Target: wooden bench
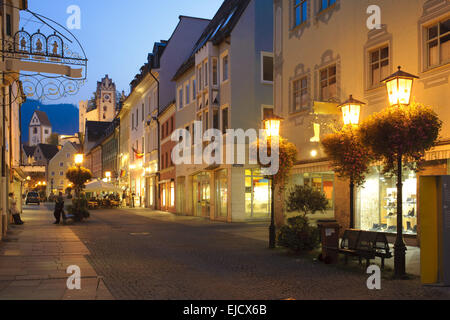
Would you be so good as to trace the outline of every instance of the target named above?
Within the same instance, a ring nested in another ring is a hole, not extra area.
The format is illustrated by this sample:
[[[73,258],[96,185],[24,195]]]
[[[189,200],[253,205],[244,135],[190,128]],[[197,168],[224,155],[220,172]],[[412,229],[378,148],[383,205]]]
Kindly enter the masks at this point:
[[[393,258],[392,257],[386,235],[382,233],[350,229],[347,229],[344,233],[339,250],[340,253],[345,255],[345,263],[347,264],[349,255],[358,257],[361,265],[362,263],[362,259],[366,259],[367,268],[370,264],[370,260],[380,257],[382,261],[382,269],[385,265],[385,259]]]
[[[382,233],[372,232],[365,232],[367,233],[371,233],[373,234],[373,238],[375,239],[372,245],[372,247],[375,252],[375,256],[381,258],[382,264],[381,266],[383,270],[385,266],[385,259],[389,259],[393,257],[392,252],[391,254],[389,243],[387,239],[386,234]]]

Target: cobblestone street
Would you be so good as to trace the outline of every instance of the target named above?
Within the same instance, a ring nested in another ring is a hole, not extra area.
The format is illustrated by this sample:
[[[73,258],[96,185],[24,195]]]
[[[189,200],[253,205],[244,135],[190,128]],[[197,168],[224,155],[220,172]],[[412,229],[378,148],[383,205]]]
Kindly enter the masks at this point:
[[[93,211],[91,219],[84,223],[73,226],[54,226],[52,214],[42,206],[26,208],[24,216],[25,226],[13,227],[6,241],[0,244],[0,299],[112,299],[161,299],[165,300],[186,299],[219,299],[223,300],[246,299],[414,299],[449,299],[448,291],[422,287],[418,280],[402,281],[382,280],[382,291],[369,291],[366,286],[367,277],[364,272],[314,263],[311,259],[290,256],[282,250],[271,251],[267,249],[267,226],[263,224],[232,224],[214,223],[196,218],[182,217],[136,209]],[[82,291],[67,291],[66,286],[66,268],[70,265],[77,265],[81,267]]]
[[[289,298],[298,299],[449,299],[448,291],[421,287],[419,280],[403,281],[382,280],[382,291],[369,291],[366,285],[367,277],[363,271],[348,271],[342,267],[336,267],[313,263],[311,259],[303,259],[290,256],[281,250],[271,251],[267,249],[267,224],[229,224],[217,223],[186,217],[179,217],[158,213],[151,213],[145,210],[93,211],[93,216],[88,223],[71,228],[84,243],[90,252],[88,260],[99,275],[103,276],[107,287],[116,299],[285,299]]]

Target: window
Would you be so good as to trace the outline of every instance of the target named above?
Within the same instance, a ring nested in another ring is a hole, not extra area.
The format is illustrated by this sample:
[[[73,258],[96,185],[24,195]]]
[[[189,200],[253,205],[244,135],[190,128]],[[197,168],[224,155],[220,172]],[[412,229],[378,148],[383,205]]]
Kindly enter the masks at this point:
[[[49,134],[49,130],[47,129],[45,129],[45,134]]]
[[[218,62],[217,58],[213,58],[212,61],[212,85],[216,86],[217,84],[218,86]]]
[[[181,87],[179,90],[179,109],[182,109],[183,107],[183,90]]]
[[[274,115],[274,111],[273,108],[264,107],[263,110],[263,119],[267,119],[272,116]]]
[[[131,119],[132,117],[132,128],[130,129],[134,130],[134,123],[135,117],[134,119],[134,115],[133,113]]]
[[[103,108],[104,112],[108,111],[107,110],[107,107],[105,105]]]
[[[387,78],[389,75],[389,46],[385,46],[374,50],[369,53],[370,57],[370,86],[376,86],[380,84],[382,80]]]
[[[427,29],[427,48],[428,62],[427,60],[428,67],[431,67],[441,65],[450,62],[450,19],[447,19],[436,24],[432,26]]]
[[[293,82],[293,112],[297,112],[306,109],[308,105],[308,81],[307,77],[304,77],[300,79]]]
[[[62,171],[60,171],[60,176],[64,176],[64,172]]]
[[[321,2],[321,7],[320,11],[324,10],[330,7],[337,2],[335,1],[337,0],[320,0]]]
[[[189,81],[186,85],[185,90],[186,101],[186,105],[190,104],[190,88]]]
[[[223,68],[222,72],[223,76],[222,81],[227,81],[229,77],[229,73],[228,75],[229,69],[229,59],[228,55],[226,55],[223,57],[222,64]]]
[[[213,129],[220,129],[219,124],[219,112],[218,110],[214,110],[213,113]]]
[[[207,111],[205,114],[205,130],[209,130],[209,114]]]
[[[173,182],[171,182],[170,187],[171,192],[170,195],[170,206],[173,207],[175,206],[175,183]]]
[[[198,70],[198,90],[201,91],[202,89],[202,67],[200,66]]]
[[[252,218],[266,218],[270,216],[271,201],[270,180],[263,176],[260,169],[254,169],[252,170],[245,170],[245,212],[247,217]]]
[[[150,94],[148,99],[149,111],[149,115],[151,113],[152,107],[152,98]]]
[[[143,103],[141,107],[142,119],[142,121],[144,121],[145,115],[145,104]]]
[[[261,70],[262,78],[262,82],[265,83],[273,83],[273,77],[274,59],[272,54],[264,53],[262,53],[261,58],[261,64],[262,72]]]
[[[71,154],[69,153],[68,154],[67,152],[66,157],[68,160],[71,156]]]
[[[226,130],[229,129],[228,112],[228,108],[224,108],[222,111],[222,130],[223,134],[226,134]]]
[[[337,98],[337,90],[336,65],[335,65],[328,67],[320,71],[320,99],[323,101],[328,101],[334,99],[332,98]]]
[[[193,98],[191,99],[196,100],[196,81],[194,78],[192,81],[192,94]]]
[[[8,36],[12,36],[12,21],[11,16],[10,14],[6,14],[6,32]]]
[[[33,128],[33,134],[37,134],[38,132],[37,128]]]
[[[204,65],[204,72],[205,76],[204,77],[205,87],[209,86],[208,85],[208,62],[205,62]]]
[[[216,199],[215,206],[216,216],[224,218],[228,216],[228,171],[226,169],[215,172],[216,195]]]
[[[307,0],[295,0],[294,5],[294,11],[295,23],[294,27],[302,24],[303,23],[307,20]]]
[[[51,176],[55,176],[55,172],[53,172],[52,171]]]
[[[60,167],[63,167],[64,165],[64,163],[62,162],[60,162]]]

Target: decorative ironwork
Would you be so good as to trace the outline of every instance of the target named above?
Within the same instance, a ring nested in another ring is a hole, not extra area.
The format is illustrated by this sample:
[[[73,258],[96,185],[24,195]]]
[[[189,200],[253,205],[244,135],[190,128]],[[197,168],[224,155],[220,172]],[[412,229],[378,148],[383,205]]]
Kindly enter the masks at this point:
[[[21,10],[21,22],[29,29],[38,31],[31,33],[23,27],[11,37],[4,37],[0,51],[3,60],[19,61],[20,71],[13,68],[9,70],[4,70],[3,74],[10,78],[12,82],[21,82],[24,95],[29,98],[40,100],[55,100],[76,94],[85,83],[87,78],[87,59],[83,47],[73,34],[63,26],[55,21],[29,10]],[[65,72],[60,66],[68,67]],[[42,64],[40,66],[34,63]]]

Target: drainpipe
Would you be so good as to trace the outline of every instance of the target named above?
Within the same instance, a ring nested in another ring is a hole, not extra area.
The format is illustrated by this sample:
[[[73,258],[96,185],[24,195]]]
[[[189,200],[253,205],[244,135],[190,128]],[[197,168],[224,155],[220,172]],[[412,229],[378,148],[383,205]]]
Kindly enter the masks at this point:
[[[157,190],[156,195],[157,200],[157,204],[156,208],[158,208],[160,204],[160,187],[159,183],[160,177],[160,171],[161,167],[160,162],[161,149],[160,136],[160,124],[159,120],[160,106],[160,83],[158,79],[155,76],[152,71],[152,68],[149,68],[149,73],[157,83],[157,114],[156,118],[157,126],[157,133],[158,151],[157,172],[157,181],[155,181],[155,190]]]

